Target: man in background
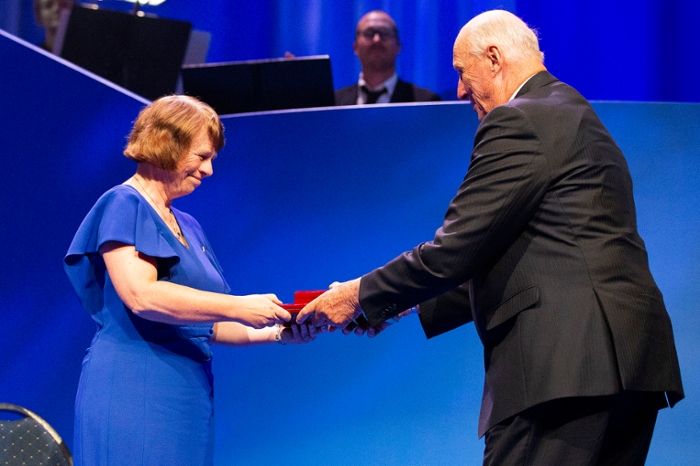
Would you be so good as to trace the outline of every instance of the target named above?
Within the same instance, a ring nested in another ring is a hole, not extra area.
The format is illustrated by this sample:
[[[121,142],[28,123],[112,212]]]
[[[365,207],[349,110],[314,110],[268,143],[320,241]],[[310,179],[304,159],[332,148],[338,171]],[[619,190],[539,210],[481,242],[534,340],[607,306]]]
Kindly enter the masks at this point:
[[[45,31],[45,36],[44,40],[40,45],[41,48],[53,53],[55,39],[61,15],[62,12],[71,10],[76,0],[34,0],[33,5],[35,18],[37,22]]]
[[[332,325],[361,334],[365,327],[371,337],[383,329],[392,318],[419,304],[421,326],[429,339],[472,321],[484,347],[485,379],[478,431],[485,439],[484,466],[640,466],[645,463],[659,409],[679,402],[684,396],[671,322],[659,290],[651,274],[644,242],[638,234],[631,176],[623,154],[588,102],[575,90],[547,72],[536,34],[516,16],[500,9],[479,14],[462,28],[453,47],[453,65],[459,75],[458,98],[470,101],[481,122],[475,136],[469,169],[433,241],[425,242],[360,278],[335,285],[301,311],[296,321]]]
[[[353,50],[360,60],[362,68],[359,79],[357,83],[337,90],[335,94],[336,105],[358,105],[378,103],[419,102],[428,101],[439,101],[440,97],[431,91],[402,80],[398,78],[395,67],[396,59],[401,50],[401,45],[396,24],[392,18],[385,12],[377,10],[368,13],[361,18],[356,27],[356,36],[353,46]]]

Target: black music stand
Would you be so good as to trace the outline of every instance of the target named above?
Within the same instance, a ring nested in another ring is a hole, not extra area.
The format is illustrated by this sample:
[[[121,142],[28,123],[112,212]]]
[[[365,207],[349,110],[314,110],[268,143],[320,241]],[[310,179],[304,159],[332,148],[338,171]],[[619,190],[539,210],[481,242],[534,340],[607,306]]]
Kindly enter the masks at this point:
[[[62,40],[57,53],[65,59],[150,100],[175,92],[179,74],[187,47],[191,29],[191,23],[117,11],[75,5],[58,35]]]
[[[182,71],[183,90],[185,94],[197,97],[210,105],[220,114],[231,114],[249,112],[331,106],[335,104],[330,57],[325,56],[317,56],[246,61],[183,66]]]

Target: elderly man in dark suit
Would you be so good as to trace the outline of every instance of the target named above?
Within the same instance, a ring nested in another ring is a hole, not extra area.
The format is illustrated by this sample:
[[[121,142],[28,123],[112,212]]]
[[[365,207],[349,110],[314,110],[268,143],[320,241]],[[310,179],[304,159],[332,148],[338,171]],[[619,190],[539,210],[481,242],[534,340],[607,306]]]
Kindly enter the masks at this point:
[[[368,13],[361,18],[356,27],[356,37],[352,47],[360,61],[363,68],[357,83],[337,90],[335,94],[336,105],[356,105],[379,103],[389,103],[435,101],[441,100],[439,96],[428,89],[422,88],[398,78],[395,68],[396,57],[401,52],[401,44],[398,34],[398,29],[393,19],[383,11],[376,10]]]
[[[577,91],[546,72],[536,35],[518,17],[499,9],[474,17],[461,31],[455,42],[453,64],[459,75],[458,96],[472,103],[481,121],[476,134],[469,169],[433,241],[422,244],[359,279],[339,284],[306,307],[297,318],[302,322],[311,317],[316,326],[328,323],[359,333],[366,327],[370,336],[385,328],[388,320],[419,304],[420,321],[429,338],[473,320],[484,347],[485,383],[478,431],[485,439],[484,465],[644,465],[659,409],[677,402],[684,397],[671,323],[660,292],[650,272],[644,243],[638,234],[630,174],[624,156],[587,101]]]

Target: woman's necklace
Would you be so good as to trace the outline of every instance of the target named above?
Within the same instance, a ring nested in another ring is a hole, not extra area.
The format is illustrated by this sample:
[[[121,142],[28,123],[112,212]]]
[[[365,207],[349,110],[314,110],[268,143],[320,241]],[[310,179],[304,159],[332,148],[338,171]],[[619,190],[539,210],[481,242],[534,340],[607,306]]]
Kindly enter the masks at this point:
[[[170,229],[171,229],[178,239],[182,241],[182,233],[176,218],[175,218],[174,214],[170,208],[168,210],[169,216],[162,210],[150,195],[138,178],[134,174],[133,178],[141,188],[141,189],[154,206],[162,215],[164,220]]]

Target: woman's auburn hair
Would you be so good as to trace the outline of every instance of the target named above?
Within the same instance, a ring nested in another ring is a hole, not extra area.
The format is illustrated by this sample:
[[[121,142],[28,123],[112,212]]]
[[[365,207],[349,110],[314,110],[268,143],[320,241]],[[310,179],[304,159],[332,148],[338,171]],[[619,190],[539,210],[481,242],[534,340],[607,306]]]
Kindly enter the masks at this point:
[[[193,97],[181,95],[171,95],[157,99],[140,111],[130,134],[123,154],[133,160],[140,163],[148,163],[168,171],[174,171],[184,154],[191,146],[194,139],[204,127],[207,131],[214,149],[218,153],[223,147],[225,142],[223,126],[217,113],[208,105]]]

